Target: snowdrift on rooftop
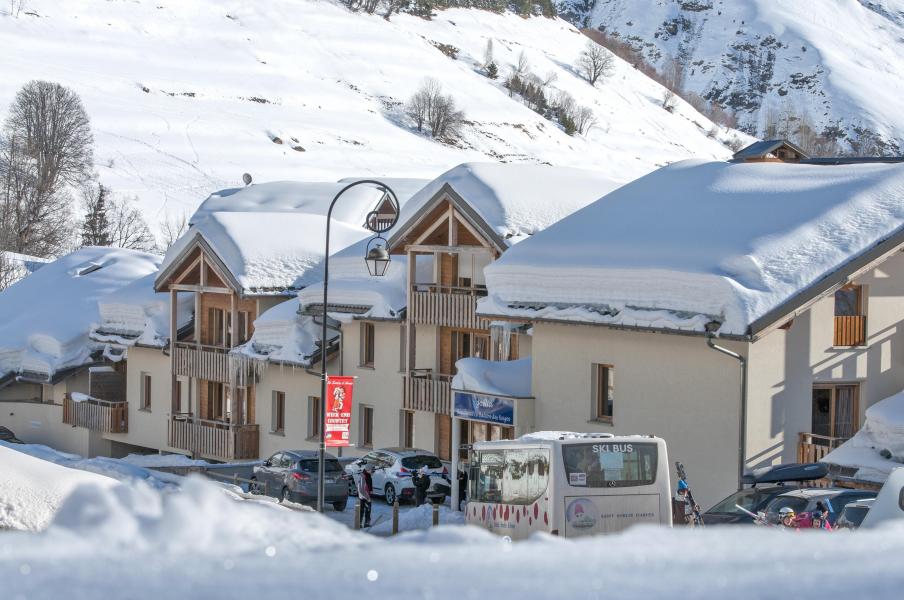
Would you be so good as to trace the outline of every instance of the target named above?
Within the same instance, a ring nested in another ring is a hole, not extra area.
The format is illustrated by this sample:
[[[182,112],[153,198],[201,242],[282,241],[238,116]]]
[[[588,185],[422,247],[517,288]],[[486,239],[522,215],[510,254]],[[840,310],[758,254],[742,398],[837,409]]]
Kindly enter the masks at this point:
[[[891,471],[904,465],[904,390],[867,408],[865,412],[865,422],[859,431],[849,440],[825,456],[822,462],[848,467],[858,468],[854,479],[881,483],[885,481]]]
[[[664,167],[621,188],[514,247],[485,270],[490,297],[480,302],[478,311],[488,315],[499,314],[686,329],[701,331],[708,320],[720,321],[722,334],[745,334],[750,324],[858,255],[904,228],[904,164],[864,164],[829,166],[762,163],[731,163],[688,160]]]

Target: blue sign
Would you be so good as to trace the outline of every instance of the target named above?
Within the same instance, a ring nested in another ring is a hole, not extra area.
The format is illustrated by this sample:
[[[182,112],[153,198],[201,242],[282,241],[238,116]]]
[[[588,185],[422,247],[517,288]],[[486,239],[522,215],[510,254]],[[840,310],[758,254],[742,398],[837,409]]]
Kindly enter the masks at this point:
[[[514,425],[514,400],[500,397],[462,392],[454,392],[454,416],[456,417],[502,425]]]

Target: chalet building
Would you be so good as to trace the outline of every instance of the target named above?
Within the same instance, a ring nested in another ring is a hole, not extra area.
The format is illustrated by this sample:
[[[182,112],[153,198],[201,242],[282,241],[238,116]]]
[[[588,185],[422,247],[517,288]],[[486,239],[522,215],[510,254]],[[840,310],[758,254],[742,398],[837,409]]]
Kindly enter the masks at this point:
[[[667,439],[670,460],[683,460],[692,475],[698,502],[708,507],[736,489],[741,471],[774,464],[817,460],[858,431],[866,408],[904,388],[904,165],[862,161],[836,163],[772,160],[727,162],[683,161],[663,168],[621,188],[512,249],[485,270],[488,295],[478,303],[477,316],[489,322],[503,320],[531,328],[531,428],[654,434]]]
[[[109,248],[82,248],[43,267],[0,294],[0,314],[16,316],[0,323],[0,422],[24,441],[49,445],[60,450],[87,456],[121,456],[131,451],[120,434],[128,431],[129,407],[126,381],[130,373],[124,340],[131,335],[120,327],[126,320],[133,323],[130,327],[144,329],[145,315],[135,292],[143,285],[150,291],[149,277],[153,278],[161,258],[139,252]],[[110,324],[116,335],[94,337],[99,323]],[[126,315],[123,302],[136,302],[135,313]],[[142,340],[149,344],[158,343],[157,354],[164,341],[149,336]]]

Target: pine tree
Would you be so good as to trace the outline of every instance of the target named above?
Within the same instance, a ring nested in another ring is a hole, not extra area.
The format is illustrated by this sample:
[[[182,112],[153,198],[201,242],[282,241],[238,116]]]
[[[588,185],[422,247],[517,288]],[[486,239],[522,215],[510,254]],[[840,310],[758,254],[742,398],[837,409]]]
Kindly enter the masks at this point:
[[[82,235],[82,246],[111,246],[110,227],[107,212],[108,208],[106,202],[109,191],[105,186],[99,184],[96,196],[88,195],[86,201],[88,212],[85,218]]]
[[[495,62],[490,62],[486,68],[487,76],[491,79],[496,79],[498,76],[498,68]]]

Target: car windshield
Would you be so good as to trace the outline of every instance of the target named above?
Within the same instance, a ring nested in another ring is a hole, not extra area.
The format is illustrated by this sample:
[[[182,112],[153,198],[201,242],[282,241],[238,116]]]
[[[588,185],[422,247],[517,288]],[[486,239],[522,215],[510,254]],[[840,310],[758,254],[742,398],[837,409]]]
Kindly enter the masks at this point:
[[[411,470],[416,470],[425,466],[430,469],[440,469],[443,465],[438,457],[430,455],[416,455],[402,458],[401,463],[404,468]]]
[[[737,507],[739,506],[748,511],[755,513],[759,511],[772,496],[771,492],[754,488],[738,491],[714,506],[707,512],[712,513],[735,514],[747,514]]]
[[[783,507],[790,507],[796,513],[806,512],[808,504],[808,500],[805,498],[790,496],[778,496],[769,502],[765,510],[766,514],[777,514]]]
[[[316,474],[318,471],[318,460],[314,459],[306,459],[299,461],[299,469],[302,471]],[[335,474],[343,471],[342,467],[337,459],[325,459],[325,474]]]
[[[841,516],[838,520],[839,525],[843,527],[851,527],[855,528],[860,526],[866,515],[869,509],[867,506],[853,506],[849,505],[844,508]]]

